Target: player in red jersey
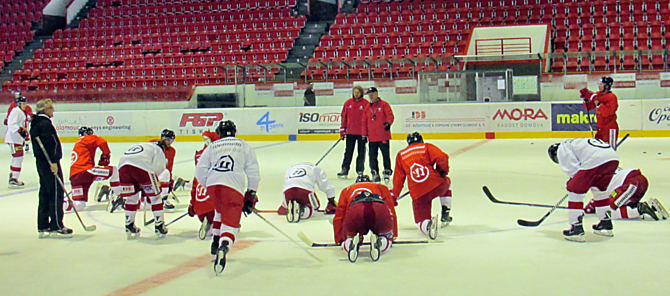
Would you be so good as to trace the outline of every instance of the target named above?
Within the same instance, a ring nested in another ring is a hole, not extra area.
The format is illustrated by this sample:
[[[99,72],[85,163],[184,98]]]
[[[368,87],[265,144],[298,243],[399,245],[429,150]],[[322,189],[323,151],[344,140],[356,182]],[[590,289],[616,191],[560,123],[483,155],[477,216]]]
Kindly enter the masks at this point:
[[[215,205],[213,200],[207,193],[207,189],[199,184],[196,178],[194,176],[191,192],[191,199],[188,210],[189,216],[193,217],[197,215],[202,224],[199,230],[199,238],[203,240],[210,235],[215,213]],[[205,143],[203,149],[195,152],[195,163],[196,165],[202,154],[209,144],[220,139],[219,135],[215,132],[205,131],[202,136]]]
[[[397,218],[394,206],[395,201],[388,188],[384,185],[371,182],[370,177],[360,174],[356,179],[356,183],[346,188],[341,192],[333,224],[335,242],[342,245],[343,249],[348,252],[348,259],[352,262],[357,261],[359,247],[362,242],[362,237],[371,231],[370,241],[371,245],[370,254],[373,261],[377,261],[381,254],[385,252],[392,246],[392,241],[398,236]]]
[[[409,193],[413,200],[413,206],[415,221],[422,232],[434,240],[437,236],[438,226],[445,227],[452,221],[450,215],[452,196],[450,179],[447,175],[449,171],[448,155],[434,145],[423,142],[423,138],[417,131],[407,136],[408,146],[397,154],[393,183],[393,195],[398,197],[407,178]],[[441,217],[435,216],[431,218],[431,203],[434,198],[439,198],[441,205]]]
[[[100,137],[96,136],[91,128],[82,125],[78,132],[80,137],[75,144],[73,150],[71,157],[70,180],[72,188],[72,197],[74,204],[69,204],[68,200],[64,201],[64,211],[71,211],[73,206],[79,211],[84,209],[88,200],[88,193],[92,183],[96,181],[110,180],[111,190],[113,195],[120,196],[120,187],[118,169],[110,165],[111,153],[107,141]],[[98,162],[97,166],[95,166],[95,154],[99,148],[102,153]]]
[[[586,108],[590,110],[596,109],[597,132],[595,138],[608,143],[615,149],[618,136],[619,129],[616,112],[618,108],[618,98],[611,90],[614,80],[610,77],[601,77],[599,84],[599,91],[595,93],[591,92],[586,88],[582,89],[580,92]]]

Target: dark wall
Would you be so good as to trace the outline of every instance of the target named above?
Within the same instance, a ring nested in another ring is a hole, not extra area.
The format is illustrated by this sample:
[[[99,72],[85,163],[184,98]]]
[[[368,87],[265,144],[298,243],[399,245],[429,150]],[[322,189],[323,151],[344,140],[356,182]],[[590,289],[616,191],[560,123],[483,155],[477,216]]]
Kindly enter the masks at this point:
[[[317,0],[309,0],[310,6],[310,13],[309,21],[333,21],[338,13],[338,9],[337,4],[332,4]]]
[[[66,17],[50,15],[44,15],[43,20],[42,28],[36,34],[40,36],[45,36],[52,35],[55,30],[60,29],[65,29],[67,24]]]

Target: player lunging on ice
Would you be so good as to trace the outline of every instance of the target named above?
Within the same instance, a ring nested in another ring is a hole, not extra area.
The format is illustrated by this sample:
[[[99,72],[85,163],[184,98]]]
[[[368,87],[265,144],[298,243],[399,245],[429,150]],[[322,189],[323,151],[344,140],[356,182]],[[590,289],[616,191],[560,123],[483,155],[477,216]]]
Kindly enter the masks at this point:
[[[206,187],[204,187],[199,183],[195,177],[194,178],[191,191],[191,199],[188,210],[189,215],[193,217],[197,215],[202,224],[199,230],[199,238],[203,240],[210,235],[211,229],[214,221],[215,209],[215,204],[213,200],[207,192]],[[205,143],[203,149],[195,152],[195,163],[196,165],[201,156],[204,151],[211,143],[220,139],[219,134],[209,131],[205,131],[202,136]]]
[[[278,215],[286,215],[289,223],[298,222],[301,220],[309,219],[320,207],[320,203],[315,192],[316,185],[326,194],[328,201],[325,212],[328,214],[333,214],[336,208],[335,195],[335,187],[329,182],[325,172],[320,168],[311,163],[305,162],[290,167],[286,170],[283,192],[284,197],[282,204],[278,210]]]
[[[613,229],[609,196],[606,191],[619,164],[618,156],[615,150],[611,149],[610,145],[600,139],[571,139],[551,145],[548,150],[550,158],[556,163],[560,165],[562,170],[571,177],[567,184],[570,229],[563,231],[564,238],[571,241],[584,242],[584,230],[582,224],[584,212],[583,201],[590,188],[594,196],[595,211],[600,221],[597,225],[593,225],[594,233],[605,236],[613,236]]]
[[[216,130],[221,139],[211,143],[203,152],[197,164],[195,174],[197,181],[206,188],[208,193],[214,200],[216,209],[213,229],[213,239],[211,250],[213,257],[215,274],[219,274],[224,270],[226,262],[226,256],[235,241],[240,229],[240,220],[242,213],[251,214],[257,201],[256,193],[260,182],[260,174],[255,152],[244,140],[235,137],[237,129],[232,120],[220,122]],[[247,184],[245,192],[245,180]]]
[[[417,131],[407,136],[408,146],[397,154],[393,183],[393,195],[398,198],[407,177],[409,193],[413,200],[412,202],[415,221],[421,231],[433,240],[437,238],[438,226],[445,227],[452,221],[450,214],[452,198],[451,187],[451,180],[447,175],[449,171],[448,155],[434,145],[423,142],[423,138]],[[441,205],[441,217],[431,217],[431,206],[433,198],[439,198]]]

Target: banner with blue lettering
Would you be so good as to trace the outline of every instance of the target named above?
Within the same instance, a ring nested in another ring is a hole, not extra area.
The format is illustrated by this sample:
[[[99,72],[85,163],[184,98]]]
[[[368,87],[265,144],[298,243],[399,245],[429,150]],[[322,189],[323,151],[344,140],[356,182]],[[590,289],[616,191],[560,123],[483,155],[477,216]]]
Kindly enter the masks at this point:
[[[551,113],[552,119],[552,131],[589,131],[589,122],[591,122],[593,130],[596,131],[596,125],[595,110],[591,110],[588,114],[582,103],[552,103]]]

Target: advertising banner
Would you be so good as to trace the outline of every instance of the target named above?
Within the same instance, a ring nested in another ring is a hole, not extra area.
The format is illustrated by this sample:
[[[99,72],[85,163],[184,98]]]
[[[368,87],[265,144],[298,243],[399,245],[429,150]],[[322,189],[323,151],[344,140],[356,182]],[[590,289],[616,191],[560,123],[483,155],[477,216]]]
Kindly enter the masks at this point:
[[[487,125],[487,119],[488,105],[482,104],[435,105],[424,104],[422,105],[404,105],[393,108],[396,120],[396,124],[394,124],[394,132],[409,133],[415,131],[430,133],[471,132],[485,132],[489,129]]]
[[[488,113],[490,117],[490,130],[496,132],[527,131],[551,131],[552,127],[550,119],[552,107],[550,103],[516,103],[512,104],[490,104]]]
[[[643,106],[642,121],[642,130],[670,130],[670,100],[646,100],[642,102]]]
[[[318,107],[314,108],[310,108],[303,112],[296,111],[297,123],[297,134],[339,134],[339,132],[341,121],[341,107]]]
[[[553,103],[551,107],[552,127],[552,131],[590,131],[589,122],[591,122],[594,130],[596,129],[596,121],[594,112],[587,113],[582,103]]]
[[[94,130],[95,134],[109,136],[135,136],[142,133],[145,128],[147,120],[142,116],[133,116],[133,113],[125,111],[99,111],[95,112],[56,112],[52,122],[60,137],[78,137],[78,131],[79,127],[84,126],[90,127]]]

